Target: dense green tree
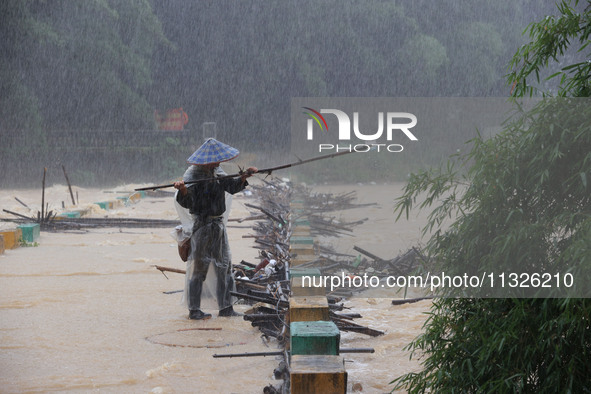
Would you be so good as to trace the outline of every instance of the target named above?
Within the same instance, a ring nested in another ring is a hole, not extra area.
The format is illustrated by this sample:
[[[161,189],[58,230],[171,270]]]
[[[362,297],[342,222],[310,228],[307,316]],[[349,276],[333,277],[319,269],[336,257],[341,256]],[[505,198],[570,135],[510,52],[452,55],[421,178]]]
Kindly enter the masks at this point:
[[[25,131],[29,137],[39,137],[42,121],[39,100],[37,93],[28,82],[31,74],[35,68],[35,58],[31,57],[31,53],[35,53],[41,46],[50,44],[57,45],[61,42],[59,36],[52,26],[37,19],[32,9],[35,2],[30,1],[8,0],[0,3],[0,14],[2,18],[0,25],[0,54],[0,96],[1,100],[0,115],[3,131]]]
[[[147,92],[152,86],[151,56],[157,45],[167,45],[160,24],[147,0],[124,1],[90,0],[76,2],[61,0],[48,2],[31,0],[23,1],[2,1],[2,61],[4,66],[0,75],[2,82],[3,116],[11,122],[3,122],[3,129],[29,129],[33,127],[76,129],[117,129],[153,127],[152,107],[146,99]]]
[[[166,42],[161,30],[160,23],[153,13],[148,0],[120,1],[93,0],[80,2],[48,2],[40,17],[46,17],[54,23],[63,41],[63,45],[48,47],[41,58],[47,68],[39,88],[47,94],[56,95],[59,100],[48,104],[45,114],[48,123],[54,127],[86,129],[132,129],[153,127],[152,107],[145,97],[152,84],[151,56],[157,44]]]
[[[155,3],[155,11],[162,22],[166,36],[178,46],[178,52],[164,48],[155,54],[156,89],[150,92],[150,102],[161,108],[183,107],[189,114],[191,129],[198,129],[203,121],[218,122],[218,131],[242,146],[261,147],[289,146],[290,97],[437,96],[507,96],[509,91],[501,79],[506,66],[502,61],[521,44],[520,27],[532,20],[533,15],[546,9],[541,1],[486,0],[456,1],[405,0],[401,1],[321,1],[311,0],[238,3],[225,0],[214,2],[191,2],[177,0]]]
[[[591,73],[588,62],[567,63],[573,59],[567,50],[579,51],[585,59],[590,59],[591,3],[561,1],[558,8],[559,16],[545,18],[529,27],[531,41],[519,49],[512,60],[508,79],[517,97],[533,91],[530,81],[541,82],[539,76],[545,67],[553,68],[558,62],[560,81],[557,92],[562,98],[547,99],[510,119],[502,132],[488,140],[477,136],[469,153],[451,160],[446,167],[421,172],[412,176],[396,206],[400,214],[407,213],[421,199],[420,208],[434,206],[427,229],[435,229],[427,248],[440,269],[450,274],[515,271],[571,273],[576,281],[578,295],[589,295],[588,282],[591,265],[591,106],[588,99],[570,97],[588,97]],[[422,370],[396,378],[397,387],[413,392],[590,392],[591,365],[591,302],[586,298],[442,298],[434,301],[424,332],[408,346],[415,356],[422,357]],[[440,225],[450,216],[455,218],[448,229],[442,231]],[[556,288],[550,295],[561,296]]]
[[[548,2],[543,0],[440,0],[363,1],[345,0],[305,0],[237,2],[229,0],[207,1],[175,0],[80,0],[5,0],[0,6],[2,40],[0,44],[1,132],[26,136],[27,146],[34,142],[43,147],[45,130],[93,131],[154,129],[153,111],[182,107],[189,115],[188,131],[193,134],[206,121],[216,121],[219,137],[246,149],[285,152],[290,146],[290,106],[292,97],[358,97],[507,96],[510,89],[501,82],[505,57],[516,50],[521,39],[519,28],[547,9]],[[436,154],[425,152],[414,157],[409,167],[438,160],[446,147],[455,143],[433,128],[422,136],[438,145]],[[4,145],[12,155],[18,151]]]
[[[531,10],[543,9],[539,1],[426,1],[334,1],[236,2],[232,1],[202,2],[171,0],[166,2],[97,0],[72,1],[8,0],[2,3],[2,88],[4,128],[25,128],[36,127],[78,129],[128,129],[153,128],[152,110],[182,107],[190,114],[189,128],[197,130],[203,121],[217,121],[219,130],[235,141],[248,134],[252,146],[289,144],[288,128],[290,97],[313,96],[419,96],[506,95],[507,88],[499,84],[502,55],[515,50],[518,38],[516,27],[531,17]]]

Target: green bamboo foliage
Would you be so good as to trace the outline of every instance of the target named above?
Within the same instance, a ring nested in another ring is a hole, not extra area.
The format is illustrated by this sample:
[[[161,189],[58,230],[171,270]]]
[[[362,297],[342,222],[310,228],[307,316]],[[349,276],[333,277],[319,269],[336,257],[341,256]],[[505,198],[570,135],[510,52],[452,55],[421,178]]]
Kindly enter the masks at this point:
[[[591,106],[588,101],[570,96],[589,97],[590,68],[584,62],[567,65],[559,65],[561,78],[556,94],[563,97],[544,100],[531,110],[519,112],[507,122],[502,132],[490,139],[474,138],[470,152],[450,159],[448,166],[413,174],[396,206],[399,215],[407,215],[414,206],[432,209],[426,230],[434,230],[427,247],[431,255],[447,273],[476,273],[521,269],[541,272],[552,269],[572,273],[575,278],[588,278],[591,271],[591,152]],[[393,383],[411,392],[590,392],[591,365],[591,303],[588,299],[558,298],[441,298],[434,302],[422,334],[408,346],[413,356],[421,359],[423,370],[398,377]],[[537,78],[546,66],[554,68],[550,60],[565,61],[559,57],[574,44],[585,52],[591,26],[591,2],[580,13],[581,4],[563,1],[558,6],[559,15],[531,25],[532,41],[523,46],[512,59],[508,79],[517,97],[540,90],[528,84],[528,78]],[[450,217],[454,218],[447,230],[441,230],[442,223]]]

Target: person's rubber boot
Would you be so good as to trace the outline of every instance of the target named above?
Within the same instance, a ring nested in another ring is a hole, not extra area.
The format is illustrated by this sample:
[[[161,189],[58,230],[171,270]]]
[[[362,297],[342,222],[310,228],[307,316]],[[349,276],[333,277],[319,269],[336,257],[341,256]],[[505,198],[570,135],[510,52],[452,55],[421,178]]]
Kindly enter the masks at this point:
[[[198,309],[196,310],[190,310],[189,317],[189,319],[196,320],[206,320],[211,318],[212,316],[211,314],[205,313]]]
[[[218,317],[228,317],[243,316],[243,314],[235,311],[234,310],[232,306],[230,306],[219,311]]]

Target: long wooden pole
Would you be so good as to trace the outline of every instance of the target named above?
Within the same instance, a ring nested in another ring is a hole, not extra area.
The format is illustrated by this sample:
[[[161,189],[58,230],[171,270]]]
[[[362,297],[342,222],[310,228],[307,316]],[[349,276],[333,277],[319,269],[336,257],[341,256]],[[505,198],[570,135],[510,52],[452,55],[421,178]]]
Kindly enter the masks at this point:
[[[6,209],[3,209],[4,212],[11,214],[24,219],[31,220],[32,218],[20,214]]]
[[[282,165],[263,169],[260,169],[256,172],[259,174],[266,174],[271,175],[273,171],[284,169],[308,163],[316,161],[336,157],[355,152],[353,151],[345,151],[341,152],[325,155],[292,163]],[[207,181],[238,177],[243,175],[243,172],[217,177],[200,179],[198,180],[185,182],[185,185],[187,185]],[[160,189],[164,188],[173,187],[174,183],[169,184],[155,186],[134,189],[135,191],[152,190]]]

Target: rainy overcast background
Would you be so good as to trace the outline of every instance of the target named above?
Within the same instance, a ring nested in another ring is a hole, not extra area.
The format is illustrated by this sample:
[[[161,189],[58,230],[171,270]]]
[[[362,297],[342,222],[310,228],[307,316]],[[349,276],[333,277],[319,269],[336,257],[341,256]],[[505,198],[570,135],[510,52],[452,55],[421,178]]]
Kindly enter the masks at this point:
[[[59,174],[63,165],[76,185],[105,185],[162,181],[183,174],[186,158],[202,143],[205,125],[214,123],[217,138],[252,154],[254,164],[262,167],[286,158],[290,145],[290,100],[295,97],[509,97],[510,88],[505,81],[509,59],[526,39],[522,34],[528,24],[554,12],[554,1],[477,0],[327,1],[294,0],[275,2],[200,1],[184,0],[156,1],[63,0],[43,1],[4,0],[0,4],[1,63],[0,148],[1,158],[0,187],[24,187],[39,185],[44,167]],[[182,116],[181,130],[166,130],[162,120],[171,109]],[[421,137],[435,146],[445,146],[447,138],[436,130]],[[425,166],[441,158],[427,155],[408,159],[413,166]],[[47,180],[63,181],[58,175]]]
[[[183,175],[187,158],[210,135],[239,149],[242,155],[228,163],[263,168],[293,161],[291,115],[297,98],[421,98],[427,104],[439,99],[462,101],[451,112],[455,118],[474,117],[471,98],[502,100],[511,94],[505,78],[511,57],[528,38],[522,34],[529,24],[557,11],[554,0],[285,0],[281,1],[167,0],[0,0],[0,196],[3,207],[31,216],[37,212],[15,201],[15,196],[37,207],[45,167],[48,173],[40,204],[53,208],[66,197],[64,169],[80,197],[81,207],[90,206],[90,217],[99,218],[107,213],[96,204],[85,204],[124,193],[139,185],[167,184]],[[38,246],[6,251],[2,256],[0,313],[3,355],[0,359],[0,392],[94,391],[113,392],[218,392],[260,392],[278,363],[270,358],[213,362],[210,354],[235,345],[237,353],[267,350],[245,320],[210,319],[221,330],[196,333],[177,292],[184,286],[184,276],[162,277],[153,264],[183,267],[169,228],[106,228],[83,232],[43,232]],[[363,222],[353,237],[327,241],[340,253],[349,253],[356,244],[388,260],[416,245],[427,219],[426,212],[405,222],[394,219],[393,199],[402,193],[403,182],[410,171],[434,164],[463,148],[476,130],[472,127],[444,127],[437,116],[416,127],[420,140],[405,155],[345,156],[352,167],[342,165],[344,159],[321,161],[322,172],[312,164],[298,166],[300,179],[327,193],[355,193],[365,209],[349,210],[342,220]],[[402,349],[421,331],[430,300],[394,307],[388,298],[351,299],[367,326],[388,332],[380,338],[360,338],[357,333],[345,333],[342,338],[346,347],[375,347],[376,354],[355,356],[356,362],[347,364],[349,385],[363,385],[365,393],[391,391],[390,380],[419,367]],[[177,215],[169,197],[127,202],[109,213],[110,218],[174,219]],[[247,225],[229,230],[233,259],[255,262],[258,254]],[[236,196],[231,209],[236,218],[248,216],[248,194]],[[289,171],[276,171],[275,176],[292,176]]]

